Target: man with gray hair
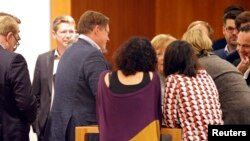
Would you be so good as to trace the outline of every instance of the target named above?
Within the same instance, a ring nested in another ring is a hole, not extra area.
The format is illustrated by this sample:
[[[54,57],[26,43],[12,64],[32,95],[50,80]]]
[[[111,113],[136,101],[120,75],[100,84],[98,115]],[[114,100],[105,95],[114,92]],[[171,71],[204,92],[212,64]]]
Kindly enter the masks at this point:
[[[27,64],[23,56],[14,52],[19,44],[20,37],[19,34],[19,23],[22,23],[18,18],[7,13],[2,12],[0,15],[0,59],[1,57],[0,66],[0,141],[29,141],[29,137],[30,125],[35,119],[36,115],[36,103],[35,96],[31,94],[31,84]]]

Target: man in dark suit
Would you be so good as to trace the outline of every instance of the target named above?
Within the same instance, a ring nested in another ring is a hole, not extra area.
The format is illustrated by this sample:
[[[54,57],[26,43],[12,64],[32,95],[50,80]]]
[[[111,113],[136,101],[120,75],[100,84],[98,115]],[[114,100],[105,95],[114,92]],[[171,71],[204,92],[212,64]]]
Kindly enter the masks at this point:
[[[237,44],[238,42],[237,49],[240,57],[240,61],[237,67],[239,71],[243,73],[245,79],[249,87],[250,85],[250,23],[241,27],[240,26],[240,31],[238,35]]]
[[[227,60],[227,57],[234,53],[234,52],[238,53],[236,51],[237,41],[236,43],[237,39],[238,29],[236,27],[235,20],[237,16],[238,15],[243,11],[238,10],[234,11],[232,10],[226,13],[225,12],[224,18],[223,33],[227,43],[225,47],[224,45],[224,48],[217,50],[214,51],[214,53],[223,59]],[[233,56],[229,58],[234,58],[234,55],[231,55]],[[237,57],[236,55],[235,57]]]
[[[240,27],[242,27],[248,24],[250,24],[250,11],[246,11],[242,12],[237,16],[235,20],[235,24],[237,29],[240,30]],[[227,56],[226,59],[228,61],[234,65],[237,66],[240,62],[241,61],[240,58],[238,51],[236,51],[232,53]]]
[[[239,31],[240,29],[240,28],[248,24],[250,24],[250,11],[245,11],[241,13],[236,17],[235,21],[236,27]],[[231,55],[231,53],[227,58],[227,60],[230,62],[234,62],[232,63],[236,66],[238,66],[238,65],[240,62],[241,61],[239,56],[238,51],[237,52]]]
[[[30,125],[35,119],[36,113],[36,103],[35,96],[31,94],[31,84],[27,64],[23,56],[19,54],[13,52],[19,44],[20,37],[19,34],[19,25],[21,22],[18,18],[8,14],[1,13],[0,20],[0,59],[1,57],[0,66],[0,141],[29,141],[29,137]]]
[[[227,42],[225,38],[223,37],[224,38],[220,38],[214,41],[213,40],[213,45],[212,46],[213,50],[217,50],[222,49],[226,46]]]
[[[220,38],[214,41],[213,44],[213,50],[215,50],[224,49],[227,44],[227,39],[226,41],[225,37],[221,38]],[[244,8],[239,5],[231,5],[227,7],[224,9],[224,16],[228,13],[232,11],[236,11],[243,12],[244,10]]]
[[[103,52],[107,51],[106,50],[106,44],[109,39],[108,35],[109,33],[109,18],[101,13],[94,11],[86,11],[80,18],[78,25],[79,38],[77,42],[73,43],[73,45],[65,51],[59,62],[56,75],[55,91],[55,95],[48,121],[45,136],[46,141],[75,141],[75,126],[92,125],[97,124],[96,113],[96,98],[97,86],[100,73],[105,70],[109,69],[109,65],[104,58]]]
[[[43,141],[44,132],[47,120],[50,110],[51,106],[51,102],[54,94],[54,81],[53,76],[55,76],[56,71],[59,60],[61,56],[64,52],[68,46],[69,43],[74,39],[75,31],[75,23],[74,19],[70,16],[57,16],[53,22],[52,31],[52,35],[54,39],[55,39],[57,44],[56,48],[48,52],[42,54],[38,56],[36,64],[34,73],[34,77],[32,85],[32,94],[36,95],[38,106],[37,117],[35,122],[33,124],[33,129],[36,133],[37,135],[38,141]]]

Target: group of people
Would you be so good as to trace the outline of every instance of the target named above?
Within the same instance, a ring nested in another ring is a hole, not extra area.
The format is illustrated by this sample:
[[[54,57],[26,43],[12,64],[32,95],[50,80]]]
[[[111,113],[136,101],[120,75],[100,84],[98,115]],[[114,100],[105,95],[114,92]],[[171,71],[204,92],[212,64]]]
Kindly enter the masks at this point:
[[[126,141],[130,140],[147,141],[161,141],[160,127],[182,128],[183,132],[183,140],[208,140],[208,125],[239,124],[250,124],[250,90],[246,82],[250,69],[250,16],[249,11],[234,12],[227,10],[224,17],[223,31],[227,42],[226,48],[221,51],[232,52],[233,61],[229,61],[227,57],[223,58],[213,48],[212,38],[213,30],[206,21],[195,21],[190,24],[180,40],[168,34],[158,34],[151,41],[147,38],[138,36],[132,37],[119,47],[114,54],[114,64],[113,69],[102,54],[106,52],[106,44],[109,40],[109,18],[100,12],[94,11],[85,11],[78,22],[77,33],[74,19],[70,16],[59,16],[53,21],[52,34],[57,43],[56,48],[38,56],[34,72],[34,77],[31,85],[26,61],[21,55],[13,52],[18,47],[20,38],[18,25],[22,22],[18,18],[7,13],[0,13],[0,55],[2,59],[0,63],[0,140],[7,141],[29,141],[29,129],[31,124],[38,137],[38,141],[75,141],[75,127],[87,125],[98,125],[100,132],[99,136],[94,134],[89,135],[89,140],[94,141]],[[227,17],[233,13],[237,13],[233,20]]]

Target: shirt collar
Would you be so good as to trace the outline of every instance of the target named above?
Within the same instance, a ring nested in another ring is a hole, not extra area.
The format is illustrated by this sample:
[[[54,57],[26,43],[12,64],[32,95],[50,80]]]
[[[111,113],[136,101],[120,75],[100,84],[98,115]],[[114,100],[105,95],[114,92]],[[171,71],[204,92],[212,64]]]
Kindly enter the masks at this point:
[[[54,59],[60,59],[61,57],[61,56],[57,50],[58,49],[55,49],[54,54]]]
[[[4,45],[0,44],[0,48],[1,47],[5,50],[6,49]]]
[[[94,42],[96,41],[94,41],[90,38],[87,36],[83,34],[80,34],[79,37],[80,38],[87,41],[88,42],[93,46],[97,48],[97,49],[101,51],[101,49],[99,45]]]
[[[229,52],[228,45],[226,45],[224,49],[225,54],[227,55],[231,54]]]
[[[250,72],[250,67],[249,67],[244,74],[244,78],[247,79]]]

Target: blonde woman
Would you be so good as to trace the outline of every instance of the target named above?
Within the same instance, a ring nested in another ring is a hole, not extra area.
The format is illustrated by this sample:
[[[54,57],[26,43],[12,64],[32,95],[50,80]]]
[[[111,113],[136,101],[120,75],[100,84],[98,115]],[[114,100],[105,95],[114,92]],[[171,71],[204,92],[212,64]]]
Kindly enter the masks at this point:
[[[187,30],[194,29],[199,29],[204,31],[210,38],[211,39],[212,39],[214,31],[213,30],[209,23],[204,21],[201,21],[197,20],[199,21],[194,21],[191,23],[189,25],[187,29]]]
[[[177,39],[172,36],[168,34],[159,34],[155,36],[151,41],[151,43],[156,52],[157,60],[157,70],[160,75],[161,84],[161,88],[162,94],[163,96],[164,92],[165,78],[163,74],[163,65],[164,53],[168,45],[172,42],[176,40]]]
[[[250,95],[249,97],[250,90],[247,85],[241,73],[231,64],[225,60],[220,58],[216,55],[212,53],[212,42],[205,32],[199,29],[190,29],[184,34],[182,39],[190,43],[192,46],[197,57],[199,57],[200,64],[205,68],[208,73],[213,79],[215,83],[219,93],[219,98],[221,105],[223,116],[224,124],[250,124]]]
[[[151,41],[151,43],[156,53],[157,59],[157,70],[160,77],[161,91],[161,100],[162,98],[161,105],[161,109],[163,106],[163,99],[165,91],[165,77],[163,73],[163,71],[164,55],[166,48],[167,48],[169,44],[176,40],[176,38],[168,34],[157,34]],[[163,137],[162,135],[162,140],[169,141],[171,140],[171,136],[165,135]],[[163,119],[162,124],[165,125],[166,125]]]

